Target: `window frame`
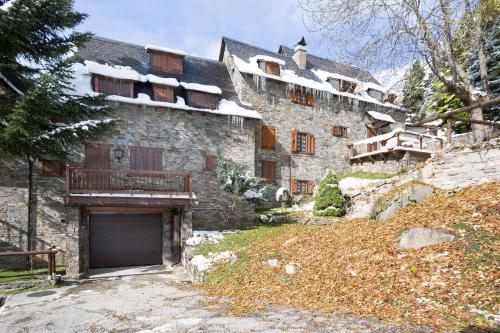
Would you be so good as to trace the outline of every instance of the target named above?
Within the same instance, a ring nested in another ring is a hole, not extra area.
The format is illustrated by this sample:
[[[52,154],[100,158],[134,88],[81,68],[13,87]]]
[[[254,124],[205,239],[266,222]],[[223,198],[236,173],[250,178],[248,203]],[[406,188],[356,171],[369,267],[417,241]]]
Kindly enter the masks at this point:
[[[292,103],[311,107],[314,106],[314,97],[311,92],[307,92],[305,88],[303,87],[294,87],[290,92],[290,100]]]
[[[291,182],[291,190],[293,194],[305,195],[309,195],[313,194],[314,190],[314,182],[310,180],[300,179],[292,179]],[[306,191],[299,191],[299,187],[304,189]]]
[[[340,125],[333,125],[332,128],[332,135],[339,138],[349,138],[349,131],[348,127]],[[343,130],[343,134],[342,132]]]

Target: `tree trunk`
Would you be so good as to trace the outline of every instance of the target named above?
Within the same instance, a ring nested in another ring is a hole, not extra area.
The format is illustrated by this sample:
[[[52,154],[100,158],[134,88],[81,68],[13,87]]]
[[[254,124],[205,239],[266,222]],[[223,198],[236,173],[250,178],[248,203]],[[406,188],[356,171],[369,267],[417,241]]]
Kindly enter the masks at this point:
[[[28,210],[27,233],[27,251],[31,251],[32,249],[32,202],[33,180],[33,162],[32,158],[28,155],[26,157],[28,165]],[[26,257],[27,261],[28,266],[30,262],[30,257],[28,256]]]
[[[481,124],[477,124],[471,123],[473,137],[475,143],[479,143],[485,141],[486,137],[486,126]],[[478,120],[483,121],[483,112],[482,108],[475,108],[477,109],[473,109],[470,113],[470,118],[473,120]]]

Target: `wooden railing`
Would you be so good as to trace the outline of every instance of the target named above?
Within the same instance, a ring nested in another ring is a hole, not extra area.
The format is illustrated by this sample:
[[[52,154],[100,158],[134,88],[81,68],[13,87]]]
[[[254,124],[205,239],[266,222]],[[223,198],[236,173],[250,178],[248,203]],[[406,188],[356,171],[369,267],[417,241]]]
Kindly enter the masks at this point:
[[[56,259],[55,255],[60,251],[56,248],[58,247],[54,247],[50,250],[28,251],[16,251],[0,252],[0,257],[15,256],[25,256],[30,257],[36,255],[41,255],[48,254],[47,266],[48,264],[48,276],[49,280],[53,280],[53,274],[56,273]]]
[[[154,194],[178,194],[182,193],[191,195],[192,191],[192,178],[191,173],[172,172],[164,171],[145,171],[114,169],[91,169],[80,167],[66,167],[66,180],[67,194],[80,193],[129,193],[127,192]]]

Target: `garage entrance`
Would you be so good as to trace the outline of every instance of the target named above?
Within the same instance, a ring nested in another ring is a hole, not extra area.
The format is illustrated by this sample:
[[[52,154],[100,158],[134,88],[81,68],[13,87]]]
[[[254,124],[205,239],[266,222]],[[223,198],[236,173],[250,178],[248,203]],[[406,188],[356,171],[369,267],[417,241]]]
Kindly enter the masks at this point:
[[[162,264],[162,214],[144,213],[126,213],[122,214],[101,213],[90,215],[89,236],[89,264],[90,268],[150,265]]]

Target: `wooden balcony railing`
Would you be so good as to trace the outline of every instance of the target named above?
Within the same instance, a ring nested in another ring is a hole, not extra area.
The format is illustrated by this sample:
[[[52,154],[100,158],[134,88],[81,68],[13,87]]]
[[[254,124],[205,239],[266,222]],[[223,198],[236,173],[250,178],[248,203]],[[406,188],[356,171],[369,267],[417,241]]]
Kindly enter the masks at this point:
[[[66,186],[67,194],[86,193],[128,193],[161,194],[187,194],[191,198],[192,190],[192,180],[191,173],[172,172],[164,171],[143,171],[131,170],[109,169],[91,169],[80,167],[66,167]]]

